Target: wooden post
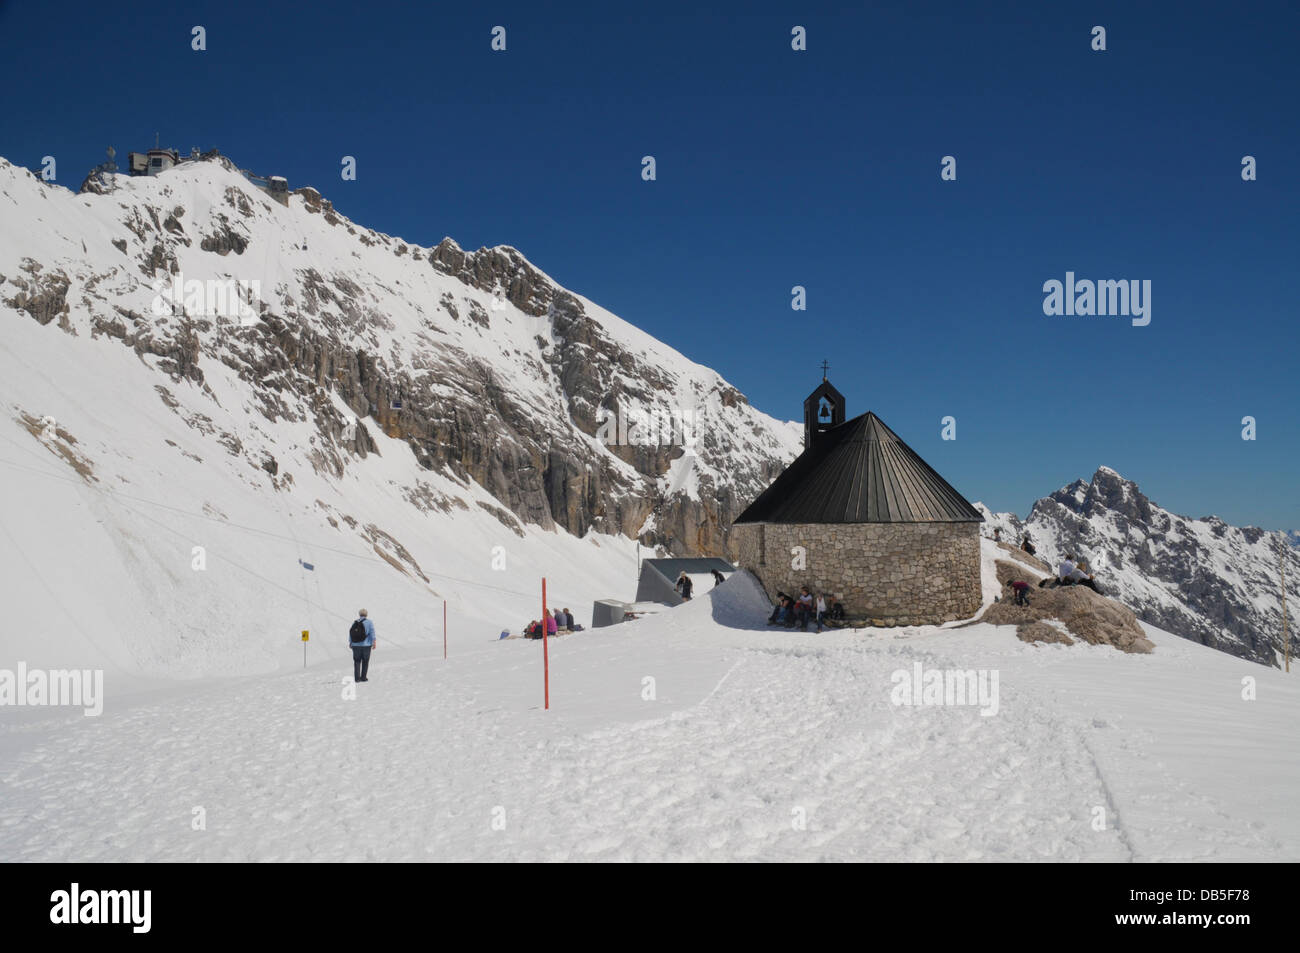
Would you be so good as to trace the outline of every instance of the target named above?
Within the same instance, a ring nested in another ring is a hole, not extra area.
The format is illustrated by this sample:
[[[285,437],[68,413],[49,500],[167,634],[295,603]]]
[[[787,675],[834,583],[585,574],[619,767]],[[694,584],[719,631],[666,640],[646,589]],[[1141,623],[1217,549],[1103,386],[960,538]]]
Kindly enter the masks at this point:
[[[543,635],[544,675],[544,708],[549,711],[549,674],[548,637],[549,626],[547,621],[548,615],[546,593],[546,580],[543,576],[542,583],[542,616],[541,623]]]
[[[1281,586],[1282,590],[1281,601],[1283,620],[1283,630],[1285,665],[1285,671],[1289,673],[1289,634],[1286,603],[1285,565],[1286,545],[1285,541],[1281,539],[1279,552],[1281,572]]]

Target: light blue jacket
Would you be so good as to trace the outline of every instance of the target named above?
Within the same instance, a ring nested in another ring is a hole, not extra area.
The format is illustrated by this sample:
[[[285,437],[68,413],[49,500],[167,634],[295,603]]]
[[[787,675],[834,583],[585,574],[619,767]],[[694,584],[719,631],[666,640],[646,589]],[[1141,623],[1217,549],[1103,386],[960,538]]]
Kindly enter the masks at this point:
[[[366,638],[363,642],[357,643],[351,642],[349,636],[349,646],[373,646],[375,642],[375,628],[373,622],[368,618],[360,618],[366,631]]]

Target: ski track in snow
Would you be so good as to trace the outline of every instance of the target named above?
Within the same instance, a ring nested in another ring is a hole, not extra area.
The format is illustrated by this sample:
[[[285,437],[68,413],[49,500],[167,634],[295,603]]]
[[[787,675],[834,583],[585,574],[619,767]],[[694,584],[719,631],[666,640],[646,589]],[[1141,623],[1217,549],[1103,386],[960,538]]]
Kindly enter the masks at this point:
[[[522,717],[479,711],[483,696],[440,675],[434,660],[377,667],[355,703],[341,702],[341,679],[313,674],[282,677],[271,693],[253,686],[175,706],[152,706],[38,747],[5,771],[4,852],[8,859],[268,860],[355,859],[683,860],[820,858],[917,860],[1007,858],[1009,843],[1035,843],[1040,857],[1125,859],[1122,842],[1096,844],[1087,827],[1086,808],[1106,799],[1080,741],[1033,706],[1012,706],[1009,719],[983,718],[973,709],[893,708],[887,698],[888,674],[916,659],[847,648],[834,651],[749,651],[705,702],[658,717],[545,739]],[[208,810],[208,831],[189,831],[193,806]],[[1077,837],[1059,836],[1062,811],[1076,822]],[[492,831],[493,807],[506,811],[506,830]],[[959,719],[959,727],[936,728],[935,716]],[[1034,757],[1040,746],[1058,753],[1046,763]],[[795,829],[796,808],[806,813],[806,830]],[[936,787],[936,764],[947,777]]]
[[[1230,811],[1152,756],[1153,731],[1123,729],[1090,711],[1056,674],[1099,660],[1123,679],[1154,657],[1123,656],[1105,647],[1025,647],[1005,627],[811,635],[719,625],[701,600],[656,619],[552,642],[552,712],[540,712],[540,645],[507,642],[451,660],[404,650],[376,651],[370,680],[344,701],[345,672],[324,668],[210,684],[182,696],[178,690],[97,719],[55,718],[0,735],[0,859],[53,861],[660,860],[1096,861],[1294,858],[1294,831],[1289,843]],[[1000,667],[1000,711],[986,718],[974,707],[896,707],[890,702],[891,673],[920,662],[927,668]],[[658,700],[641,699],[644,675],[655,675]],[[206,809],[206,831],[190,829],[195,806]],[[1092,829],[1096,808],[1105,809],[1105,830]]]

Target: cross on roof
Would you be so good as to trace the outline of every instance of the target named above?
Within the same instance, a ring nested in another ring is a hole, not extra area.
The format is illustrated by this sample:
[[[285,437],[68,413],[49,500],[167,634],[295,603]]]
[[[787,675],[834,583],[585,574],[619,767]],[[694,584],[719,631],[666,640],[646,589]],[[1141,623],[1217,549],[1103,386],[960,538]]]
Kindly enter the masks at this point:
[[[821,366],[823,371],[823,379],[826,380],[827,378],[827,373],[829,366],[828,362],[824,359]]]

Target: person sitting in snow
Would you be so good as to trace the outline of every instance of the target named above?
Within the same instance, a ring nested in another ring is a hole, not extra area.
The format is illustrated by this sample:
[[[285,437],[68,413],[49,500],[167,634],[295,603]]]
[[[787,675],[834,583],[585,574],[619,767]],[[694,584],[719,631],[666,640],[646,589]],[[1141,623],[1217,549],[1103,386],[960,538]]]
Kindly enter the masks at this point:
[[[1030,587],[1028,583],[1022,580],[1008,580],[1006,585],[1013,588],[1015,596],[1015,604],[1027,606],[1030,604],[1027,595],[1028,590]]]
[[[808,623],[813,610],[813,597],[808,587],[803,586],[795,603],[795,609],[796,619],[802,631],[807,631]]]
[[[1022,541],[1021,547],[1027,554],[1032,556],[1036,554],[1036,549],[1032,544],[1028,535],[1025,534]]]
[[[778,624],[785,623],[791,611],[792,600],[784,593],[778,592],[776,604],[768,620],[768,624]]]
[[[842,602],[838,601],[833,595],[828,595],[827,598],[830,604],[829,620],[828,624],[838,627],[846,622],[846,614]]]
[[[824,594],[820,593],[816,596],[815,606],[817,633],[821,633],[824,625],[827,612],[827,602]]]
[[[566,628],[563,610],[557,607],[554,611],[554,621],[557,628]]]
[[[567,607],[563,609],[564,626],[571,631],[576,631],[579,629],[575,624],[574,617]]]

